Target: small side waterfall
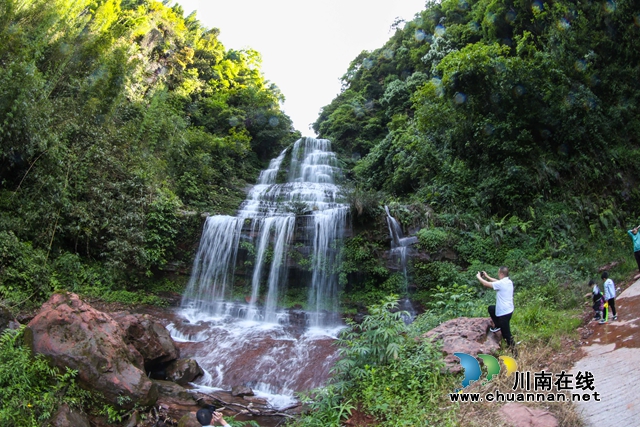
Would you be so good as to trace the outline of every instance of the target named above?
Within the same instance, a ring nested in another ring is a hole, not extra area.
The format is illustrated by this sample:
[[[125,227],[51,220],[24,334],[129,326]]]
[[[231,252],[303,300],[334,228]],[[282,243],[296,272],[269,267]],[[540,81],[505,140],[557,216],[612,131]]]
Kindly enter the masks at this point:
[[[390,213],[388,206],[385,206],[386,218],[391,240],[391,255],[397,257],[405,279],[405,286],[408,280],[407,275],[407,258],[410,245],[417,243],[417,237],[404,237],[400,224]]]
[[[388,206],[385,206],[386,218],[391,240],[391,256],[396,259],[403,274],[404,278],[402,291],[406,295],[408,291],[408,286],[407,261],[411,245],[417,243],[417,237],[404,237],[400,224],[390,213]],[[409,299],[405,296],[400,302],[400,309],[409,313],[408,317],[404,319],[405,323],[411,323],[415,317],[416,313]]]

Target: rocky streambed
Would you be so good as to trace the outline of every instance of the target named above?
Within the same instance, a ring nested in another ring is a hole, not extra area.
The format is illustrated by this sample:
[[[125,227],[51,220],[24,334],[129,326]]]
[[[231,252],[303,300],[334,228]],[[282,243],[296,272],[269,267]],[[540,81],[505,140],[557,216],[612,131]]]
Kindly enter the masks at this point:
[[[103,396],[104,404],[129,410],[124,426],[199,426],[195,419],[195,412],[202,407],[215,407],[229,417],[233,416],[239,420],[255,420],[262,426],[276,425],[285,418],[299,413],[303,409],[292,397],[287,405],[274,406],[266,396],[262,396],[247,385],[259,383],[260,369],[256,357],[262,351],[267,353],[276,346],[273,338],[267,336],[259,341],[241,343],[242,352],[237,351],[229,367],[240,372],[227,378],[234,384],[225,388],[211,386],[211,374],[200,366],[198,359],[206,360],[207,355],[216,351],[216,336],[210,333],[212,324],[192,324],[173,309],[142,307],[135,311],[99,311],[73,293],[53,295],[29,322],[25,334],[25,340],[35,354],[41,354],[63,372],[68,368],[78,371],[77,380],[82,387]],[[63,407],[53,416],[52,425],[82,427],[107,425],[106,420],[99,416],[92,416]],[[178,342],[174,340],[166,326],[177,324],[200,331],[199,340]],[[316,370],[310,377],[317,381],[325,380]],[[312,351],[326,359],[326,352]],[[328,347],[331,340],[324,340]]]
[[[27,326],[24,339],[34,353],[43,355],[63,372],[68,368],[78,371],[76,379],[82,387],[103,396],[102,404],[127,411],[121,426],[134,427],[169,426],[198,427],[194,412],[203,407],[212,407],[237,420],[253,420],[263,427],[276,426],[286,419],[300,414],[304,409],[294,397],[296,393],[321,386],[328,380],[331,368],[338,357],[335,340],[340,328],[329,330],[316,329],[306,326],[304,313],[291,309],[286,324],[270,324],[244,321],[227,317],[218,318],[187,309],[141,306],[129,311],[98,304],[99,310],[73,293],[54,294],[34,317],[21,319]],[[491,322],[486,318],[458,318],[446,322],[424,335],[425,339],[442,341],[448,371],[460,371],[460,365],[453,352],[463,352],[473,355],[494,353],[499,348],[499,336],[487,333]],[[52,418],[51,425],[82,427],[110,425],[104,416],[91,415],[63,406]],[[10,327],[20,326],[10,321]]]

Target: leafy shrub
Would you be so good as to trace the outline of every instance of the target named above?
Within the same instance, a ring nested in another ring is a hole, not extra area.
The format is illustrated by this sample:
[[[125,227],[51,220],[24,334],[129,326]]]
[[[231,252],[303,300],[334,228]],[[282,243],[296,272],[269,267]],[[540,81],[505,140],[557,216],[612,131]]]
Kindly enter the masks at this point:
[[[367,238],[363,235],[358,235],[350,239],[346,239],[342,251],[342,262],[339,267],[339,284],[345,287],[344,302],[355,302],[367,304],[374,303],[389,293],[379,289],[380,285],[386,281],[390,275],[389,271],[383,263],[379,255],[384,250],[379,243]],[[391,291],[397,293],[397,287]]]
[[[433,291],[427,304],[430,309],[440,312],[445,313],[452,318],[468,316],[475,312],[477,307],[477,290],[467,285],[460,285],[454,283],[448,286],[439,285]]]
[[[451,237],[447,231],[443,228],[437,227],[419,230],[417,234],[420,248],[430,253],[433,253],[446,246],[451,243]]]
[[[515,271],[519,271],[525,268],[531,264],[525,251],[519,248],[508,250],[506,255],[502,264],[508,266],[510,270]]]
[[[487,310],[487,306],[495,303],[495,295],[490,292],[485,292],[479,288],[467,285],[461,285],[454,283],[446,286],[438,286],[427,293],[422,291],[420,294],[420,299],[428,309],[423,313],[416,317],[411,325],[411,332],[416,336],[421,335],[432,329],[442,323],[453,318],[465,316],[468,317],[485,317],[488,315]]]
[[[63,289],[78,293],[89,287],[106,288],[113,288],[115,279],[112,276],[110,271],[99,264],[89,264],[83,261],[79,255],[66,252],[53,261],[53,271],[51,280],[55,289]]]
[[[330,384],[327,386],[313,390],[308,394],[304,394],[300,395],[301,402],[307,404],[311,410],[309,413],[304,414],[298,419],[291,424],[297,427],[340,427],[345,418],[350,415],[354,407],[351,400],[345,399],[338,391],[336,385]]]
[[[145,235],[146,255],[147,260],[152,267],[164,266],[173,255],[172,251],[175,246],[175,242],[178,232],[178,227],[177,213],[182,204],[179,198],[169,190],[165,188],[161,188],[157,192],[156,198],[151,204],[150,208],[146,215],[146,231]]]
[[[364,222],[373,218],[380,214],[380,206],[381,194],[377,192],[363,190],[359,188],[350,188],[346,192],[347,203],[350,205],[352,214],[357,221]]]
[[[401,348],[406,340],[407,327],[403,320],[403,315],[409,314],[401,311],[390,312],[398,308],[398,302],[396,294],[385,297],[380,303],[368,307],[369,313],[359,325],[347,318],[347,328],[342,332],[337,344],[341,347],[339,351],[342,357],[336,364],[334,369],[338,377],[346,381],[361,378],[365,373],[366,365],[383,365],[393,359],[397,359]]]
[[[50,276],[51,272],[46,262],[46,255],[43,251],[33,248],[30,243],[21,242],[13,232],[0,231],[0,298],[5,300],[14,305],[35,305],[47,299],[51,291]]]
[[[81,406],[88,398],[88,393],[80,389],[75,382],[76,371],[68,370],[62,375],[56,368],[50,367],[44,357],[39,355],[34,357],[28,347],[23,344],[24,327],[18,330],[5,330],[0,337],[0,402],[0,425],[16,427],[37,427],[43,425],[46,420],[50,418],[58,407],[63,403],[67,403],[73,407]]]
[[[354,393],[358,396],[366,411],[382,421],[382,426],[407,426],[426,425],[434,421],[434,413],[440,397],[443,384],[447,383],[447,379],[441,376],[440,371],[444,366],[441,349],[426,340],[409,341],[402,347],[398,358],[391,360],[385,366],[365,366],[365,374]]]
[[[403,273],[397,272],[398,273],[391,274],[389,278],[382,283],[378,288],[380,292],[384,293],[384,295],[397,294],[402,294],[406,293],[406,288],[407,284]],[[378,301],[382,299],[383,298],[378,298]]]
[[[414,262],[414,281],[417,286],[420,295],[424,294],[428,296],[432,291],[434,287],[438,285],[449,286],[454,283],[467,284],[468,282],[460,266],[448,261],[434,261],[430,262]]]
[[[418,335],[412,332],[412,328],[404,323],[403,317],[407,312],[397,311],[398,305],[397,296],[391,295],[369,307],[369,313],[360,324],[348,321],[348,327],[341,335],[337,343],[342,358],[334,365],[332,384],[315,392],[314,399],[308,399],[314,410],[296,425],[310,426],[339,425],[340,419],[353,408],[353,402],[358,402],[366,413],[373,415],[385,426],[407,426],[424,425],[434,419],[438,401],[443,394],[443,387],[452,388],[449,377],[440,375],[440,370],[444,366],[441,350],[429,342],[413,338]],[[445,417],[451,414],[445,411]]]
[[[153,280],[151,284],[148,285],[144,288],[151,292],[156,293],[172,292],[173,293],[182,293],[186,286],[188,280],[188,276],[178,276],[170,279],[168,278],[164,278],[160,280]]]
[[[463,232],[461,238],[453,248],[457,252],[462,262],[471,263],[475,261],[479,261],[494,264],[498,264],[500,260],[499,249],[495,242],[489,236],[483,237],[479,233],[471,232]]]

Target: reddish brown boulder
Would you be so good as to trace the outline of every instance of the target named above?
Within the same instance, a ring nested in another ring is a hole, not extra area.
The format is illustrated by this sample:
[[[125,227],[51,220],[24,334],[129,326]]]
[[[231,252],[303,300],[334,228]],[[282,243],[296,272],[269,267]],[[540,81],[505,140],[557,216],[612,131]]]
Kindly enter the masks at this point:
[[[144,359],[145,366],[149,366],[149,364],[154,364],[172,361],[179,357],[179,351],[176,346],[167,329],[159,323],[152,320],[148,315],[138,314],[131,314],[127,312],[111,313],[111,317],[119,323],[126,333],[126,341],[134,346]]]
[[[105,313],[96,310],[82,301],[76,294],[54,294],[48,302],[43,305],[38,313],[29,324],[30,344],[34,353],[46,355],[52,364],[63,371],[68,367],[78,371],[77,379],[82,387],[101,393],[109,403],[130,407],[136,404],[144,406],[154,404],[157,398],[157,389],[146,376],[140,363],[141,358],[138,352],[125,343],[125,333],[115,320]]]
[[[205,373],[204,372],[195,359],[179,359],[170,363],[166,368],[166,377],[167,379],[183,386],[201,376]]]
[[[461,369],[460,360],[452,354],[456,352],[466,353],[475,357],[479,354],[489,354],[494,353],[500,348],[500,343],[501,335],[488,332],[492,324],[491,318],[468,318],[462,317],[447,321],[423,335],[424,338],[428,338],[434,341],[441,341],[443,345],[442,350],[446,355],[444,360],[447,368],[450,372],[459,372]]]
[[[72,410],[67,404],[63,404],[54,415],[49,422],[50,427],[90,427],[90,423],[88,417],[81,412],[76,410]]]
[[[173,418],[180,418],[184,413],[198,410],[199,408],[197,404],[195,395],[186,390],[185,388],[175,383],[169,381],[153,380],[153,381],[157,386],[159,394],[157,405],[167,409],[169,414]]]
[[[499,409],[501,417],[513,427],[558,427],[558,422],[554,415],[549,412],[540,409],[530,408],[518,403],[508,403]]]

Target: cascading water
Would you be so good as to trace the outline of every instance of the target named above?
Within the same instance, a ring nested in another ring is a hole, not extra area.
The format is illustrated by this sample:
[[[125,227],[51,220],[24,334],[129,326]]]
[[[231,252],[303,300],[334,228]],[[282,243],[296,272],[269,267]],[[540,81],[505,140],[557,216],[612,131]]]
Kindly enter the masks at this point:
[[[190,280],[183,298],[183,306],[218,315],[244,316],[248,320],[261,320],[276,324],[283,314],[278,312],[278,301],[286,281],[285,273],[288,255],[295,231],[304,234],[301,239],[311,242],[312,277],[309,289],[309,308],[312,313],[311,326],[335,325],[335,319],[317,313],[337,313],[337,279],[335,268],[339,252],[333,244],[342,238],[347,221],[348,206],[339,202],[340,190],[335,181],[340,171],[328,140],[303,138],[293,145],[287,183],[276,183],[280,167],[287,153],[287,149],[271,161],[268,169],[264,170],[235,217],[225,216],[212,216],[207,218]],[[231,298],[231,288],[239,247],[244,243],[250,244],[255,253],[251,278],[251,296],[247,298],[248,304],[238,303]],[[299,217],[299,226],[296,231],[296,216],[291,211],[293,207],[311,214]],[[266,289],[263,306],[258,307],[261,289]]]
[[[403,284],[404,288],[402,291],[406,294],[408,285],[407,262],[410,246],[417,243],[418,239],[414,236],[410,237],[404,237],[400,224],[390,213],[388,206],[385,206],[386,218],[391,240],[391,256],[397,259],[404,278]],[[406,323],[410,323],[416,315],[415,311],[409,299],[405,297],[400,302],[400,309],[409,313],[409,317],[404,319]]]
[[[410,245],[417,243],[417,237],[404,237],[400,224],[390,213],[388,206],[385,206],[385,208],[387,223],[391,239],[391,255],[397,257],[405,279],[405,286],[408,279],[407,276],[407,258]]]
[[[199,382],[204,386],[230,388],[235,385],[248,384],[264,392],[290,395],[294,392],[318,386],[325,379],[336,356],[331,344],[339,327],[337,264],[339,260],[340,244],[347,226],[348,206],[340,202],[340,188],[335,184],[341,172],[328,140],[303,138],[296,142],[291,150],[284,150],[262,173],[235,216],[210,216],[206,220],[189,283],[183,297],[181,314],[187,320],[182,324],[169,325],[175,339],[197,343],[196,359],[208,374]],[[294,331],[289,321],[290,311],[283,309],[281,299],[286,290],[290,275],[291,253],[307,254],[306,271],[299,274],[296,281],[303,281],[308,289],[307,310],[293,312],[310,329]],[[289,160],[288,171],[282,166]],[[318,333],[318,328],[324,328],[324,333]]]

